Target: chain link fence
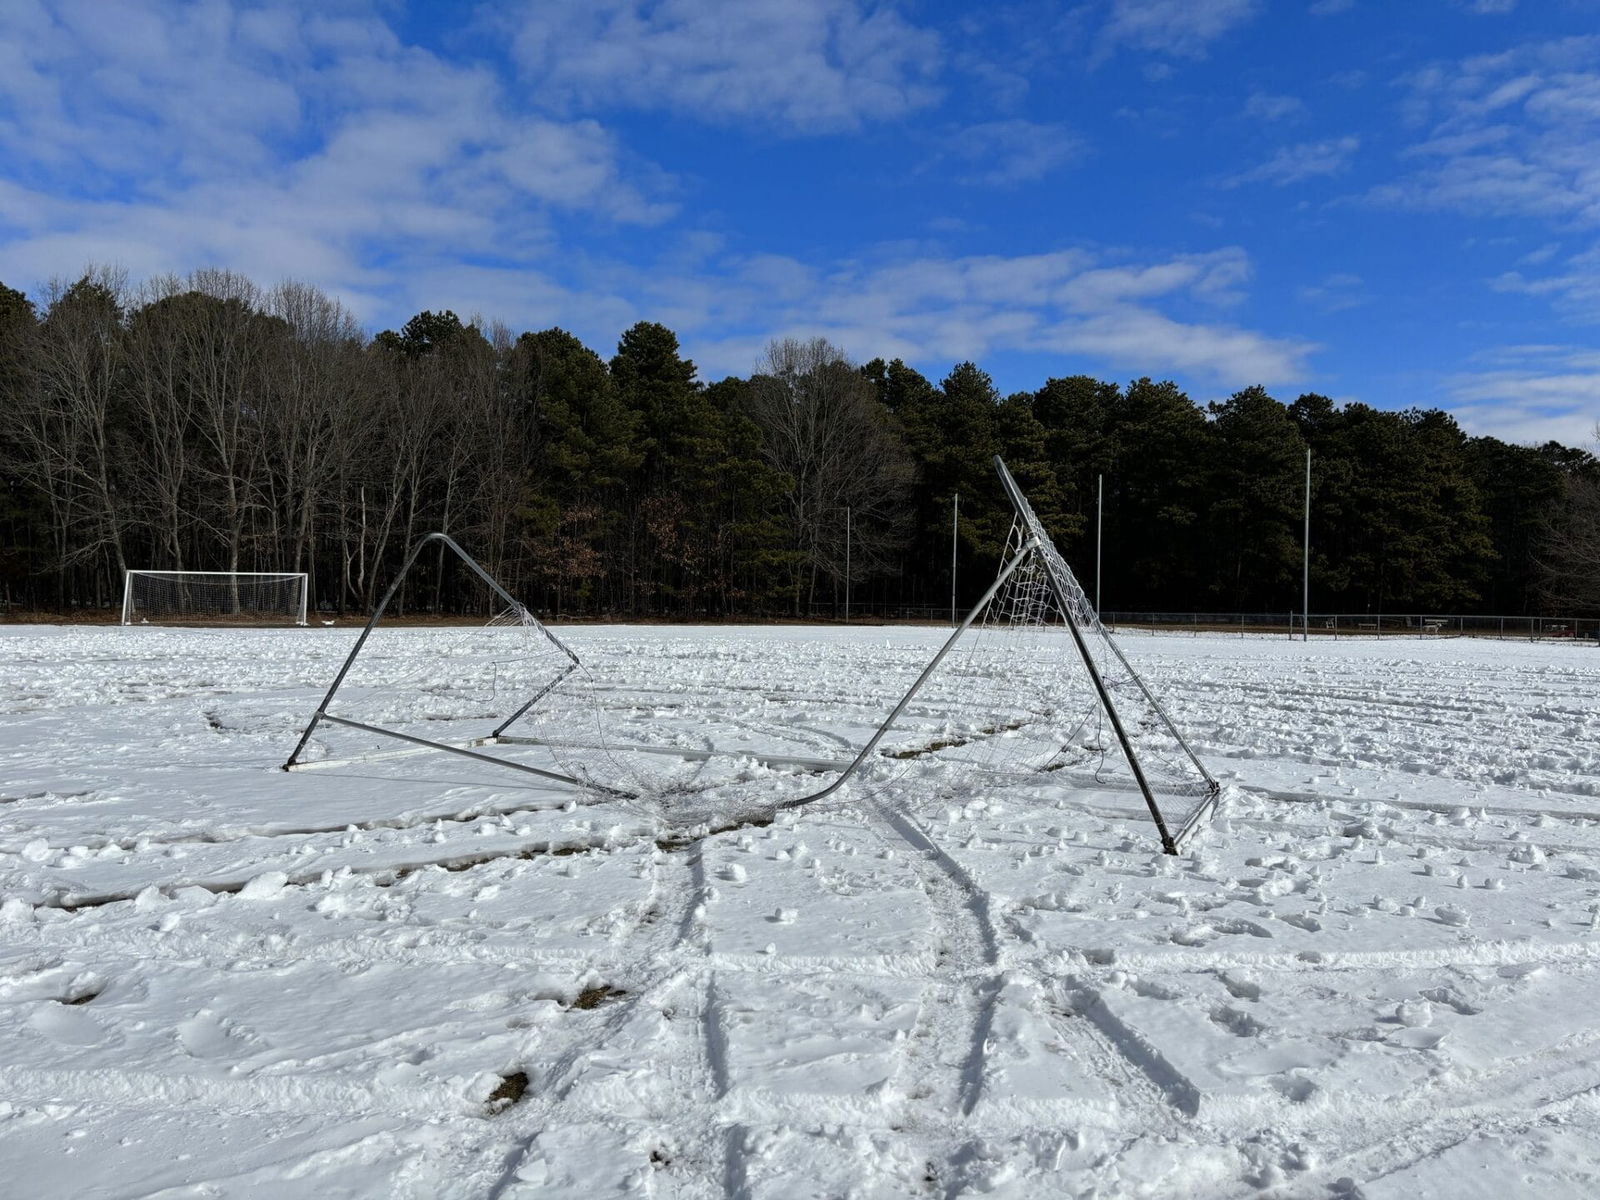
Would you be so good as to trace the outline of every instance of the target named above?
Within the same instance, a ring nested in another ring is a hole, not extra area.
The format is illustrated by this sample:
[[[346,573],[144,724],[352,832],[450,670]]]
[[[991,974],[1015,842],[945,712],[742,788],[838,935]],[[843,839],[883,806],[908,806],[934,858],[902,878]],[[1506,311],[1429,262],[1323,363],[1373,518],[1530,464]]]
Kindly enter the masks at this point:
[[[1323,638],[1376,638],[1399,637],[1430,638],[1475,637],[1507,640],[1581,642],[1600,645],[1600,618],[1441,614],[1437,613],[1386,614],[1310,613],[1308,620],[1299,613],[1109,612],[1102,613],[1103,622],[1115,631],[1132,634],[1226,634]]]
[[[1102,612],[1102,621],[1111,631],[1128,634],[1275,636],[1320,639],[1413,637],[1433,639],[1467,637],[1531,641],[1600,643],[1600,618],[1428,613],[1311,613],[1308,623],[1299,612],[1167,612],[1132,610]],[[867,603],[852,604],[848,620],[862,624],[950,624],[950,606]],[[846,619],[842,607],[818,606],[786,618],[809,623],[841,623]],[[957,618],[965,615],[965,607],[957,611]]]

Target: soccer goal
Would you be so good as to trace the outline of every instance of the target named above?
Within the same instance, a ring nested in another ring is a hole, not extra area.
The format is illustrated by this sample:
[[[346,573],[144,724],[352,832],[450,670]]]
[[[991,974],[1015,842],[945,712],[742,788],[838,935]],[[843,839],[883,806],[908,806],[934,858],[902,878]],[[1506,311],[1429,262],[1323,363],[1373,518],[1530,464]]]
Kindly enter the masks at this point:
[[[732,729],[706,726],[692,739],[663,740],[627,697],[640,686],[620,659],[609,677],[592,675],[573,652],[446,535],[432,534],[417,543],[340,668],[286,763],[290,770],[441,751],[609,796],[642,802],[664,820],[698,825],[745,784],[707,765],[753,760],[765,774],[751,774],[749,802],[768,812],[863,794],[926,796],[931,786],[979,796],[991,785],[1066,798],[1078,807],[1120,818],[1148,816],[1164,852],[1175,855],[1214,811],[1221,789],[1189,744],[1154,688],[1129,661],[1107,630],[1003,461],[994,464],[1014,516],[1006,552],[994,583],[930,659],[881,684],[852,685],[831,696],[824,715],[833,745],[860,746],[850,758],[789,753],[773,725],[741,745]],[[454,629],[390,629],[382,616],[428,547],[440,554],[429,573],[438,581],[453,567],[458,611],[475,619]]]
[[[971,779],[1000,777],[1035,789],[1059,784],[1081,795],[1125,795],[1143,803],[1165,854],[1177,854],[1215,810],[1221,788],[1188,743],[1150,683],[1131,664],[1108,631],[1004,462],[997,455],[993,461],[1014,515],[1005,555],[993,584],[927,664],[854,757],[827,786],[789,802],[798,806],[828,799],[858,775],[884,779],[886,764],[933,759]]]
[[[283,767],[286,772],[344,766],[436,752],[520,772],[546,782],[570,785],[603,797],[644,801],[653,810],[663,796],[683,797],[712,760],[746,759],[780,771],[819,772],[838,770],[841,763],[744,747],[715,750],[692,746],[652,744],[631,737],[638,731],[606,713],[606,701],[626,692],[627,681],[593,677],[578,656],[448,535],[434,532],[416,542],[340,666]],[[426,626],[402,628],[384,620],[409,578],[426,590],[447,591],[451,605]]]
[[[125,625],[162,623],[179,624],[307,624],[308,574],[294,573],[130,570],[126,571],[121,623]]]
[[[440,752],[521,772],[551,782],[581,786],[591,784],[548,755],[535,763],[488,753],[508,728],[528,717],[541,703],[563,706],[562,726],[576,743],[604,738],[592,706],[574,705],[557,690],[580,667],[579,658],[447,534],[431,533],[416,542],[344,660],[282,769],[289,771]],[[383,619],[429,548],[438,552],[427,573],[435,588],[452,596],[451,611],[434,613],[436,623],[426,627],[397,629]],[[619,790],[596,783],[597,791]]]

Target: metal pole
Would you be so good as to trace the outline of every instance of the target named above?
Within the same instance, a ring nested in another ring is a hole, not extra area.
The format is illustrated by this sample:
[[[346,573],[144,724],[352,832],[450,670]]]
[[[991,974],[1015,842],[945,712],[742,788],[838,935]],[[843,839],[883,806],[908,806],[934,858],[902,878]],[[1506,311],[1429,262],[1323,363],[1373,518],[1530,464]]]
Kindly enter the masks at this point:
[[[825,798],[840,788],[861,766],[960,638],[982,613],[1005,582],[1039,546],[1037,538],[1030,538],[1003,568],[989,589],[950,636],[856,756],[833,783],[814,793],[781,803],[776,807],[787,809]]]
[[[851,565],[851,509],[847,504],[846,509],[846,560],[844,614],[844,621],[848,623],[850,619]]]
[[[1308,445],[1306,454],[1304,536],[1303,581],[1303,642],[1308,640],[1309,630],[1309,545],[1311,502],[1311,463],[1312,451]]]
[[[1096,554],[1096,586],[1095,611],[1098,619],[1101,612],[1102,546],[1103,512],[1103,473],[1098,476]]]
[[[583,781],[573,777],[467,749],[363,723],[322,712],[321,719],[332,723],[391,738],[429,749],[453,754],[509,768],[561,783],[583,786]],[[630,794],[595,785],[597,789],[611,794],[633,798]]]
[[[495,580],[452,539],[443,533],[433,533],[425,536],[412,547],[398,573],[385,592],[312,717],[295,748],[283,766],[284,771],[292,769],[322,719],[328,716],[327,710],[370,635],[381,619],[412,566],[428,543],[438,541],[452,550],[458,558],[508,604],[520,610],[524,607]],[[541,625],[544,636],[576,666],[580,661],[549,629]],[[521,716],[528,706],[524,706],[516,715]]]
[[[1171,737],[1182,747],[1189,759],[1215,792],[1219,785],[1169,718],[1160,702],[1146,684],[1142,676],[1132,668],[1117,643],[1095,616],[1095,621],[1105,646],[1119,661],[1128,678],[1137,686]],[[1037,517],[1001,459],[996,455],[995,465],[1015,512],[1024,517],[1030,529],[1047,538]],[[1048,575],[1056,582],[1058,595],[1067,591],[1067,580],[1077,594],[1084,597],[1083,604],[1087,608],[1087,598],[1052,543],[1041,542],[1041,547],[1048,545],[1050,554],[1044,555]],[[1050,561],[1052,555],[1066,574],[1065,580],[1056,579],[1056,570]]]
[[[957,621],[956,615],[957,607],[957,554],[959,523],[959,493],[955,493],[953,503],[952,544],[951,557],[951,624],[955,625]]]

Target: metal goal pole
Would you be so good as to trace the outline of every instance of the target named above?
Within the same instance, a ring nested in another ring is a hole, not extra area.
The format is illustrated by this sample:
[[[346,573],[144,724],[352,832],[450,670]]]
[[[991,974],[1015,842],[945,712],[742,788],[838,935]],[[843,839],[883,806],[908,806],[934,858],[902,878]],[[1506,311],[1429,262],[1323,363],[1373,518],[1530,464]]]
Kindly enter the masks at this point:
[[[513,607],[525,611],[525,607],[512,596],[448,535],[437,532],[426,535],[413,546],[339,670],[295,747],[283,766],[286,771],[292,769],[321,721],[331,717],[327,710],[367,641],[423,549],[432,542],[439,542],[448,547],[495,593]],[[576,666],[579,662],[577,656],[548,629],[539,623],[546,638]],[[398,738],[442,749],[448,748],[440,744],[380,730]],[[511,720],[521,716],[532,706],[530,702],[518,710]],[[566,776],[551,776],[566,782],[581,783]],[[506,762],[486,756],[477,756],[494,761]]]
[[[835,781],[817,792],[780,804],[779,808],[793,808],[825,798],[840,788],[859,769],[956,643],[987,607],[1002,586],[1038,547],[1038,539],[1030,538],[1002,570],[988,590],[949,637],[863,747]]]

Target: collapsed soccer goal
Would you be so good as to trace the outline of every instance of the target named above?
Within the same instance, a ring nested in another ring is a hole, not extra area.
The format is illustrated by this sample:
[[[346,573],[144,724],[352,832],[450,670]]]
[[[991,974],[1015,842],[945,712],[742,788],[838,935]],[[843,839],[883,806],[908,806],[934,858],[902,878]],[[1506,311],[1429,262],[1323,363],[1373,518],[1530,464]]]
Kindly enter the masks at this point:
[[[972,777],[1003,778],[1024,786],[1063,785],[1078,793],[1138,797],[1154,825],[1163,851],[1175,855],[1214,812],[1221,788],[1180,731],[1154,690],[1124,655],[999,455],[993,462],[1014,514],[1005,553],[996,579],[834,781],[792,803],[814,803],[835,794],[858,773],[883,771],[883,761],[935,759]],[[917,714],[909,738],[900,726],[914,706]]]
[[[121,621],[123,625],[164,623],[177,624],[307,624],[308,574],[304,573],[218,572],[206,571],[130,570],[126,572]]]
[[[738,771],[697,775],[713,760],[752,762],[759,766],[763,809],[793,808],[851,794],[845,788],[882,792],[906,781],[909,771],[936,770],[953,783],[984,780],[1051,792],[1069,791],[1087,807],[1100,800],[1112,816],[1149,815],[1163,851],[1175,855],[1214,811],[1220,790],[1148,682],[1134,669],[1104,626],[1020,488],[998,456],[994,464],[1015,516],[996,581],[913,679],[836,697],[838,739],[860,747],[850,759],[773,752],[777,737],[737,738],[722,729],[697,746],[680,737],[645,745],[652,731],[628,696],[646,681],[628,679],[625,661],[607,678],[594,677],[574,653],[448,536],[433,533],[417,543],[348,654],[283,768],[288,771],[441,751],[606,796],[645,801],[662,817],[696,823],[709,810],[696,797],[751,785]],[[453,570],[457,612],[467,626],[392,631],[381,621],[427,548],[436,546],[435,587]],[[899,699],[884,717],[885,692]],[[919,773],[911,785],[925,793],[927,780]]]

